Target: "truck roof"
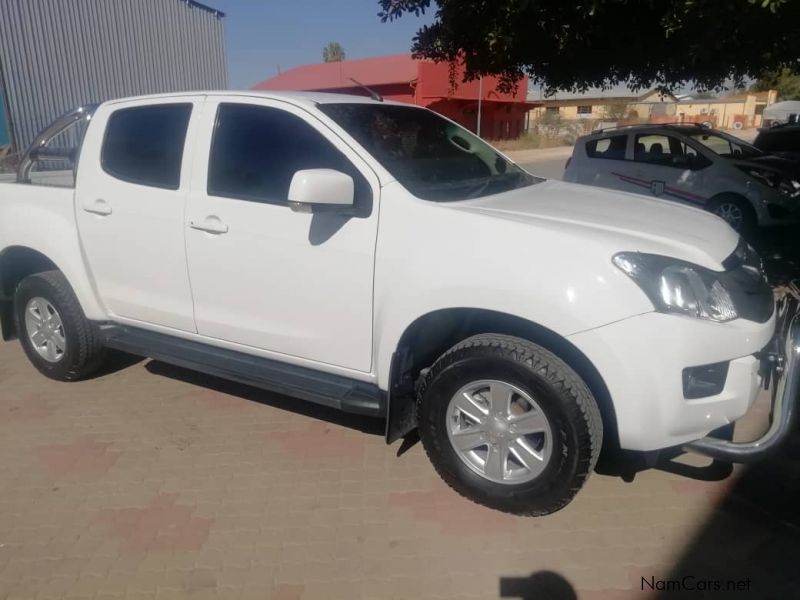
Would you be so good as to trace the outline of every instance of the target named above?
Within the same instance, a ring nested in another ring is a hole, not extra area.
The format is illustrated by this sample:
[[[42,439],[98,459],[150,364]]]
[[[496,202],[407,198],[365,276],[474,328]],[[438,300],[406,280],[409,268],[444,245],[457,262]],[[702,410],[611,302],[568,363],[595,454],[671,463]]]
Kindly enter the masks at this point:
[[[291,91],[222,90],[209,90],[155,94],[113,99],[105,102],[109,104],[123,101],[174,98],[195,98],[204,96],[219,97],[251,97],[278,100],[298,105],[310,106],[322,104],[350,103],[369,104],[386,104],[410,106],[406,103],[400,103],[389,100],[379,101],[366,96],[325,92]]]

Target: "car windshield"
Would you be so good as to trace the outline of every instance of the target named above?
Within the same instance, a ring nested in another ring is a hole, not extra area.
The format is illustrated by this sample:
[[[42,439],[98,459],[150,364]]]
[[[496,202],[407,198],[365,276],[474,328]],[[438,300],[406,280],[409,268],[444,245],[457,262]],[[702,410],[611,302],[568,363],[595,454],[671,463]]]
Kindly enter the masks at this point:
[[[741,140],[717,133],[702,131],[688,134],[691,138],[700,143],[713,152],[723,158],[751,158],[763,155],[762,151],[748,143]]]
[[[322,104],[318,108],[335,121],[375,157],[388,172],[413,194],[422,199],[441,202],[471,199],[532,185],[542,180],[526,172],[502,156],[489,145],[465,129],[428,110],[403,105],[350,104]]]

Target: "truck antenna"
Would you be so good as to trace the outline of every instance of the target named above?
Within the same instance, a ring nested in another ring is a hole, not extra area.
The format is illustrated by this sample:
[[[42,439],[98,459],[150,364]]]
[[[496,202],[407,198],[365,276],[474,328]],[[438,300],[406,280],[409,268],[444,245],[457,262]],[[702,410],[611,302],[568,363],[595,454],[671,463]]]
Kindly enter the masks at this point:
[[[378,93],[355,79],[351,77],[349,79],[358,86],[363,89],[367,91],[372,99],[381,102],[385,99]]]

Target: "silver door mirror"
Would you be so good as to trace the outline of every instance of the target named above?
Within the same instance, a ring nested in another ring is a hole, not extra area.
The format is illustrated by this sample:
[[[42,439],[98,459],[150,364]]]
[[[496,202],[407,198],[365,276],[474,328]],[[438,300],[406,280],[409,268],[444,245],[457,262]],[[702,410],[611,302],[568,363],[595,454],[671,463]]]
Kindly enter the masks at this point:
[[[331,169],[308,169],[295,172],[289,188],[288,198],[290,208],[296,212],[314,212],[318,210],[333,210],[352,207],[354,202],[354,182],[352,177],[344,173]]]

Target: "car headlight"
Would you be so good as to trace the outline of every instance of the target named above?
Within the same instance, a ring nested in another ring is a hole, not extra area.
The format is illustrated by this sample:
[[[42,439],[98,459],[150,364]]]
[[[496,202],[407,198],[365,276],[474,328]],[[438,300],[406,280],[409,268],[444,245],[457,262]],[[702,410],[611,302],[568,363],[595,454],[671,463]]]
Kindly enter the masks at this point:
[[[779,191],[779,192],[792,198],[800,196],[800,182],[794,179],[787,177],[776,171],[754,167],[746,165],[737,165],[738,168],[746,173],[762,184]]]
[[[650,299],[659,312],[679,314],[717,322],[724,322],[736,319],[739,315],[731,294],[720,277],[721,274],[690,263],[663,256],[631,252],[621,252],[612,257],[614,264],[632,278]]]

